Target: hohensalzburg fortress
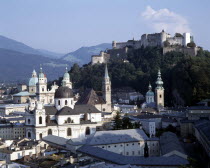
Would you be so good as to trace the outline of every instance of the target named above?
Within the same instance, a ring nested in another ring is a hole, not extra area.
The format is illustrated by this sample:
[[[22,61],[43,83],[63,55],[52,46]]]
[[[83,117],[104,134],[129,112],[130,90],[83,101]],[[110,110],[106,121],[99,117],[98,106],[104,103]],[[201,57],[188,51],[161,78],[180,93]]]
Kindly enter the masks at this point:
[[[168,33],[166,33],[163,29],[162,32],[158,33],[150,34],[144,34],[142,35],[140,40],[129,40],[126,42],[119,42],[113,41],[112,44],[112,49],[107,50],[103,52],[103,51],[98,55],[93,55],[92,58],[92,64],[102,63],[106,63],[109,62],[109,59],[116,58],[121,58],[126,59],[129,50],[136,49],[143,47],[149,47],[147,46],[154,47],[162,47],[163,49],[163,54],[164,54],[171,51],[175,51],[184,53],[192,56],[196,56],[199,49],[197,46],[188,46],[188,44],[193,43],[194,43],[193,38],[190,33],[182,33],[184,34],[176,33],[173,37]]]
[[[177,45],[184,46],[186,47],[188,43],[192,42],[193,41],[193,37],[189,34],[191,33],[183,33],[183,35],[171,37],[171,35],[167,33],[163,30],[161,31],[163,32],[151,34],[144,34],[142,35],[140,40],[130,40],[126,42],[119,42],[113,41],[112,46],[114,49],[118,49],[123,48],[127,46],[128,48],[128,46],[132,47],[136,49],[140,48],[142,46],[146,47],[149,46],[159,46],[164,47],[164,42],[168,41],[170,44],[171,45]]]

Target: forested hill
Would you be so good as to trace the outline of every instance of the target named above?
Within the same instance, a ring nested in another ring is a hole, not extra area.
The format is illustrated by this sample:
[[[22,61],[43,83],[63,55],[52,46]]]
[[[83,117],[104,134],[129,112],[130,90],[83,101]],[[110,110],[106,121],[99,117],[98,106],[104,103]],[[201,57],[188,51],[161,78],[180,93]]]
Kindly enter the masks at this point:
[[[108,64],[109,74],[111,78],[112,84],[112,88],[116,88],[120,87],[129,86],[144,94],[148,91],[148,86],[149,80],[153,87],[153,92],[155,87],[155,82],[157,78],[157,72],[160,67],[162,74],[162,78],[164,82],[165,94],[165,100],[167,106],[179,105],[194,105],[199,101],[203,99],[210,98],[210,52],[201,50],[199,52],[197,57],[191,57],[182,53],[176,52],[172,52],[162,55],[162,48],[147,47],[149,48],[141,48],[136,50],[132,50],[128,55],[129,62],[124,63],[122,60],[112,61]],[[101,90],[102,81],[104,74],[104,64],[91,66],[90,64],[79,67],[76,63],[70,70],[71,79],[73,82],[74,88],[84,88],[84,86],[93,88],[96,90]]]

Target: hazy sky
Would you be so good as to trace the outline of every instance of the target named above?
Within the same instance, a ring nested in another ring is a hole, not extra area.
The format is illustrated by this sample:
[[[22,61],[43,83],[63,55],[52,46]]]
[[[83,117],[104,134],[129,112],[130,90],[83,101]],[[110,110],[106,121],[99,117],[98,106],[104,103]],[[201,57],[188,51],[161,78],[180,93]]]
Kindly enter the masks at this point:
[[[34,48],[46,49],[52,51],[64,53],[70,52],[83,46],[89,46],[104,43],[110,43],[114,40],[119,41],[126,41],[133,38],[139,39],[143,33],[150,33],[159,32],[163,29],[172,34],[176,32],[191,32],[197,45],[203,46],[206,49],[210,50],[210,0],[131,0],[0,0],[0,35],[8,37],[24,43]]]

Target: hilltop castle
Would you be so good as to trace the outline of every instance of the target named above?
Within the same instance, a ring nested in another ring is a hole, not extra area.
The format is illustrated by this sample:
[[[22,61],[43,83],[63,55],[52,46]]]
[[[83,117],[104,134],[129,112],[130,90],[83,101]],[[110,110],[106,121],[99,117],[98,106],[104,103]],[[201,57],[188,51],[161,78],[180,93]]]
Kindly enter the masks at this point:
[[[102,52],[98,55],[93,55],[92,58],[92,65],[98,63],[106,63],[110,60],[109,59],[114,57],[118,58],[118,57],[122,58],[126,58],[129,49],[137,49],[142,47],[147,47],[149,46],[154,47],[158,46],[163,48],[163,54],[164,54],[171,51],[175,51],[182,52],[188,54],[192,56],[196,56],[197,55],[198,47],[188,47],[188,44],[193,42],[193,36],[190,35],[190,33],[184,33],[182,34],[176,33],[174,37],[162,30],[163,31],[159,33],[149,34],[144,34],[142,35],[140,40],[129,40],[126,42],[119,42],[113,41],[112,44],[112,49]]]

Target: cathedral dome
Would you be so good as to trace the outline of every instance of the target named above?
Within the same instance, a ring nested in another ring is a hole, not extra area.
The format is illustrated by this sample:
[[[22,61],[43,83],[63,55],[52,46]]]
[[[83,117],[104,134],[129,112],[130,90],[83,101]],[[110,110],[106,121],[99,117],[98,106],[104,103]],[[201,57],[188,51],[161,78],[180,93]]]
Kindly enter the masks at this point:
[[[55,98],[59,98],[57,99],[62,98],[73,98],[74,96],[72,90],[68,87],[62,86],[58,88],[55,93]]]
[[[31,78],[30,78],[29,82],[29,86],[36,86],[36,85],[38,82],[38,78],[37,77],[33,77]]]

